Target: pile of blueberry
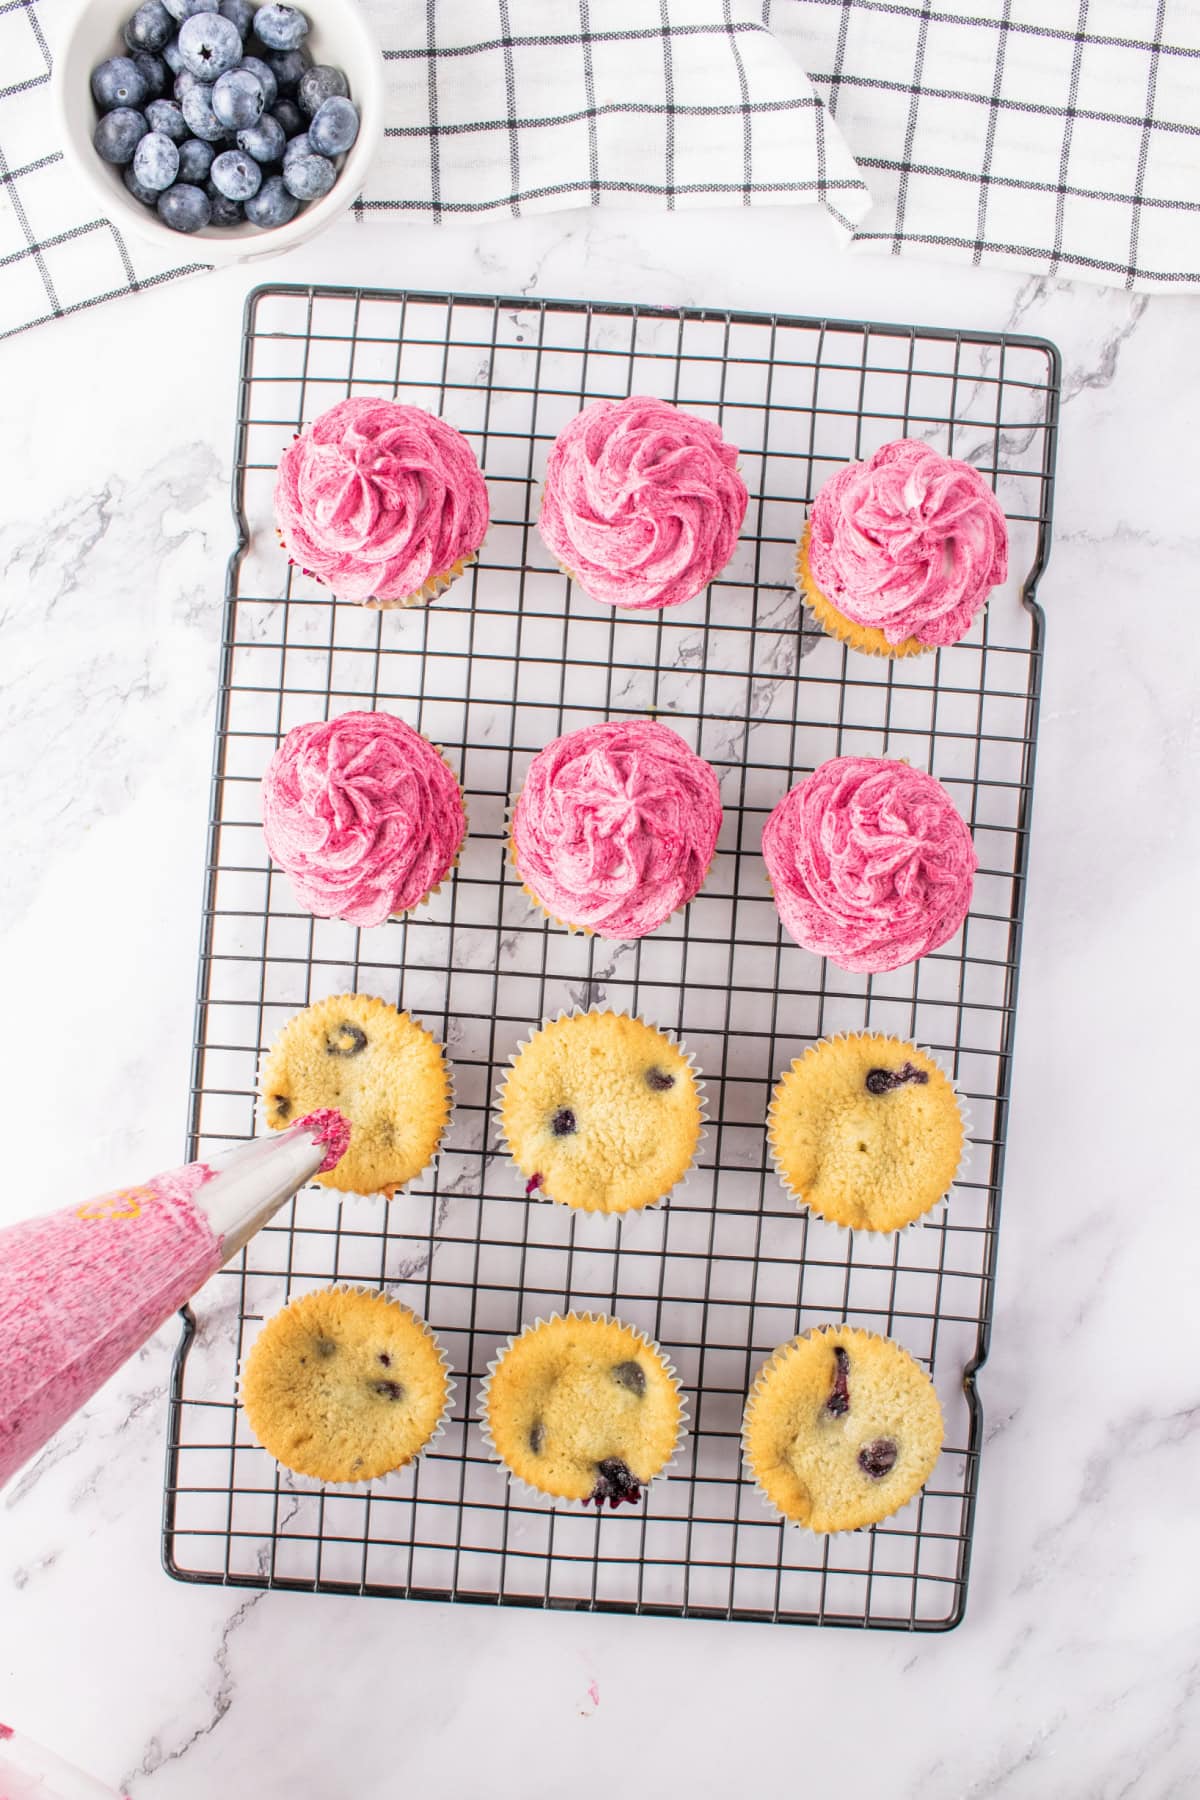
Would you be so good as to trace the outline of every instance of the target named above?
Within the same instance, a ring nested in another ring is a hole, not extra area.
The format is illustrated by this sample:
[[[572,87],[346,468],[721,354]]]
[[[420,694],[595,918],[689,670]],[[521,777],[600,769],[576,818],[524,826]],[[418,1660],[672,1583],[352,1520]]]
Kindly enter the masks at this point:
[[[351,148],[359,131],[359,117],[341,70],[313,63],[304,43],[310,24],[302,12],[287,4],[250,5],[250,0],[144,0],[122,30],[128,54],[112,57],[93,70],[90,88],[101,116],[92,139],[100,157],[121,169],[128,192],[182,233],[246,220],[265,229],[289,223],[302,204],[328,194],[338,174],[336,159]]]

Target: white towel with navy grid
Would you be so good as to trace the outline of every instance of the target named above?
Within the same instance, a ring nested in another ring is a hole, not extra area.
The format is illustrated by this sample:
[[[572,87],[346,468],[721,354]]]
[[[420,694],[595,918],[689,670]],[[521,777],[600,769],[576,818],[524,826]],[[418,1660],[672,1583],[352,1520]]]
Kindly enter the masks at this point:
[[[638,0],[365,0],[388,62],[388,135],[356,215],[366,230],[410,217],[448,221],[599,205],[677,208],[813,202],[828,210],[835,242],[1151,290],[1200,286],[1200,0],[944,0]],[[197,268],[203,247],[183,241],[175,258],[123,237],[73,188],[58,152],[48,94],[49,65],[71,0],[0,0],[0,336]]]

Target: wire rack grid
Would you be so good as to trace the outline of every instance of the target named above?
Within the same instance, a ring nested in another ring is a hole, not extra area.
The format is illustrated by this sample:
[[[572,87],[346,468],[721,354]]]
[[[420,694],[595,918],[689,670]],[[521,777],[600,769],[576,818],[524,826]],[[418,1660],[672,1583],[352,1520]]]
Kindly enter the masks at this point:
[[[410,1010],[445,1041],[454,1066],[457,1112],[436,1166],[392,1203],[307,1188],[201,1294],[186,1321],[172,1379],[163,1558],[183,1580],[534,1606],[927,1630],[953,1626],[964,1610],[982,1433],[975,1373],[988,1353],[1041,661],[1042,617],[1033,594],[1049,548],[1058,393],[1058,353],[1044,340],[785,317],[366,290],[263,287],[247,301],[232,501],[239,534],[228,582],[188,1153],[203,1156],[253,1134],[259,1056],[292,1012],[327,993],[369,991]],[[552,737],[588,722],[654,713],[669,721],[718,771],[725,811],[717,859],[699,898],[649,938],[625,945],[565,932],[532,910],[505,862],[505,809],[533,755]],[[853,752],[906,757],[944,782],[972,827],[981,867],[961,935],[917,963],[882,977],[848,976],[782,934],[759,856],[762,823],[785,790],[828,756]],[[304,422],[349,393],[394,396],[438,411],[469,436],[488,479],[493,522],[478,564],[430,609],[381,612],[343,603],[286,564],[273,534],[271,495],[278,455]],[[961,645],[900,663],[851,653],[806,622],[793,583],[794,547],[806,504],[833,469],[905,434],[972,461],[995,486],[1010,521],[1011,577]],[[751,503],[734,562],[703,596],[673,611],[627,616],[591,602],[556,569],[535,529],[540,477],[553,436],[592,397],[654,392],[715,420],[738,446]],[[410,919],[366,932],[306,915],[264,853],[257,783],[282,734],[301,721],[370,706],[397,712],[441,746],[464,781],[471,829],[456,877]],[[544,1016],[595,1001],[637,1012],[681,1035],[707,1081],[710,1125],[700,1165],[664,1207],[622,1219],[581,1214],[533,1197],[496,1147],[490,1103],[510,1054]],[[449,1429],[419,1463],[362,1493],[328,1489],[283,1471],[254,1443],[236,1400],[236,1368],[263,1320],[294,1294],[338,1280],[386,1286],[431,1322],[458,1377]],[[756,1368],[799,1329],[842,1318],[893,1336],[933,1373],[947,1420],[946,1448],[924,1492],[876,1529],[826,1538],[781,1524],[743,1473],[738,1439],[744,1399]],[[512,1489],[484,1446],[474,1414],[487,1362],[525,1322],[566,1309],[611,1311],[663,1343],[686,1387],[693,1426],[679,1463],[634,1512],[597,1516]],[[764,1125],[771,1085],[792,1058],[823,1034],[870,1026],[930,1046],[965,1094],[974,1120],[967,1167],[948,1204],[898,1237],[846,1233],[799,1213],[768,1166]]]

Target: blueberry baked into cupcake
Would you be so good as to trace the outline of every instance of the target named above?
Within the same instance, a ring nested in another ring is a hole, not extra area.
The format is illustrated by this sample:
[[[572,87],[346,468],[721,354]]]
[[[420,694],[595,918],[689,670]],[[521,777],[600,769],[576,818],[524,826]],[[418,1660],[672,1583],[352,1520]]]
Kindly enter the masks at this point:
[[[642,395],[622,400],[598,400],[585,407],[556,438],[548,460],[539,523],[542,538],[564,571],[572,576],[592,599],[625,609],[657,609],[682,604],[699,593],[729,564],[749,501],[746,488],[737,471],[737,451],[714,424],[664,400]]]
[[[772,1506],[788,1520],[823,1534],[851,1530],[877,1523],[903,1507],[929,1479],[940,1453],[944,1432],[941,1409],[932,1381],[911,1356],[893,1341],[843,1324],[814,1330],[779,1348],[754,1379],[745,1411],[742,1444],[753,1479]]]
[[[862,1033],[822,1040],[793,1062],[774,1088],[768,1115],[768,1139],[779,1177],[801,1206],[842,1227],[890,1233],[916,1221],[947,1194],[960,1164],[966,1137],[956,1091],[937,1063],[915,1045],[893,1037]]]
[[[470,444],[452,425],[423,409],[379,398],[352,397],[338,403],[306,427],[287,448],[279,464],[274,497],[277,529],[290,560],[341,598],[381,609],[426,603],[453,582],[476,557],[489,523],[487,488]]]
[[[247,1356],[241,1374],[240,1397],[255,1438],[277,1461],[297,1473],[326,1482],[370,1481],[407,1464],[429,1443],[444,1418],[453,1390],[445,1359],[429,1327],[407,1308],[380,1292],[334,1287],[300,1296],[267,1322]]]
[[[510,1342],[490,1368],[479,1409],[486,1438],[509,1473],[541,1493],[559,1499],[594,1503],[599,1507],[638,1503],[646,1485],[663,1471],[675,1453],[685,1423],[679,1383],[660,1349],[640,1332],[616,1319],[574,1313],[533,1324]]]
[[[664,1033],[638,1019],[606,1010],[562,1016],[541,1026],[514,1057],[499,1094],[498,1113],[504,1147],[527,1179],[527,1191],[585,1211],[620,1213],[641,1209],[663,1198],[681,1180],[695,1159],[702,1133],[702,1095],[690,1058]]]
[[[1007,522],[995,494],[975,468],[912,439],[886,444],[865,462],[853,463],[835,473],[818,492],[798,549],[797,578],[806,602],[827,632],[863,652],[902,658],[952,644],[964,637],[994,588],[1007,579]]]
[[[263,1063],[260,1086],[265,1121],[272,1130],[281,1130],[316,1108],[336,1107],[352,1127],[349,1149],[334,1168],[313,1178],[322,1185],[361,1194],[379,1193],[389,1197],[427,1168],[438,1148],[451,1115],[451,1078],[443,1048],[424,1027],[378,998],[353,993],[319,1000],[290,1018]]]

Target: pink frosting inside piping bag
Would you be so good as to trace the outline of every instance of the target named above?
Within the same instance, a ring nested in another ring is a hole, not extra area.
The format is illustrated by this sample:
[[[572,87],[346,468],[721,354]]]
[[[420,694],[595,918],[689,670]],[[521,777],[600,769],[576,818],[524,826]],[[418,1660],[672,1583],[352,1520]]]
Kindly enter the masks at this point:
[[[588,726],[553,741],[533,761],[514,811],[511,831],[520,876],[555,919],[587,927],[602,937],[627,939],[645,936],[697,893],[711,862],[723,817],[715,772],[670,728],[648,719]]]
[[[893,646],[912,636],[929,645],[950,645],[963,637],[993,588],[1007,575],[1007,524],[995,494],[976,470],[964,462],[941,455],[925,443],[906,439],[885,445],[867,461],[848,465],[823,485],[813,505],[807,558],[817,586],[836,608],[855,623],[880,630]]]
[[[351,1133],[351,1125],[338,1109],[321,1108],[304,1115],[297,1123],[298,1127],[307,1129],[316,1141],[325,1145],[327,1152],[316,1173],[325,1173],[334,1168],[348,1149]]]
[[[269,763],[262,782],[264,832],[271,857],[288,873],[301,904],[318,917],[337,917],[357,926],[373,926],[416,905],[443,879],[456,860],[467,827],[459,784],[436,749],[416,730],[388,713],[351,712],[329,721],[294,726]]]
[[[287,553],[301,568],[326,583],[338,597],[353,601],[402,600],[417,595],[430,578],[446,574],[457,561],[478,551],[489,519],[487,488],[469,443],[454,427],[423,409],[380,399],[350,397],[322,414],[291,443],[280,460],[275,491],[276,520]]]
[[[901,967],[946,942],[959,929],[970,905],[977,860],[969,829],[940,783],[927,774],[890,759],[841,757],[822,764],[778,803],[764,827],[762,847],[778,910],[788,932],[802,946],[853,972],[881,972]]]
[[[713,424],[655,397],[634,396],[622,401],[599,400],[586,407],[558,436],[548,460],[539,526],[548,549],[594,599],[632,610],[670,606],[692,599],[725,567],[733,553],[747,506],[747,490],[736,470],[737,451]]]

